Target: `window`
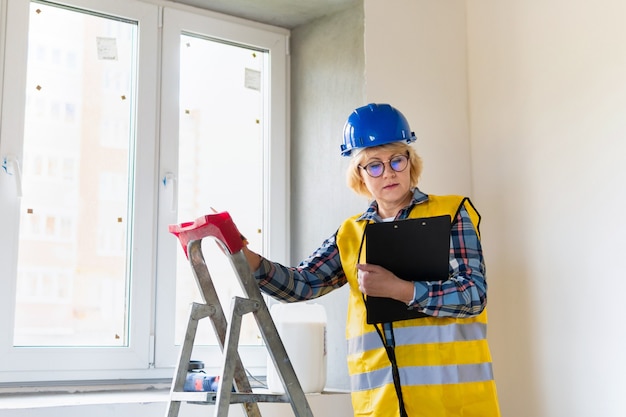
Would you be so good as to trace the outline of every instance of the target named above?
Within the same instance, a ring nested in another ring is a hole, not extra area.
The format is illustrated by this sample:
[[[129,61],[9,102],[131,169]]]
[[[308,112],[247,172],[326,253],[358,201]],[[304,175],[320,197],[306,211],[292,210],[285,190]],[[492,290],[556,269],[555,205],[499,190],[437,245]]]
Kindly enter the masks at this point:
[[[251,27],[238,27],[212,18],[166,9],[164,13],[163,54],[180,57],[163,67],[163,103],[168,106],[162,112],[161,175],[162,198],[159,213],[160,249],[168,252],[177,251],[177,263],[161,262],[166,256],[157,255],[159,277],[177,277],[158,280],[157,297],[167,297],[171,294],[177,294],[175,303],[157,311],[157,332],[167,335],[166,339],[181,343],[186,324],[190,302],[200,300],[191,269],[176,239],[167,235],[167,224],[193,220],[214,210],[228,211],[254,247],[283,261],[287,259],[286,214],[287,201],[286,174],[282,161],[288,161],[284,130],[286,126],[284,97],[285,67],[285,37]],[[227,310],[232,296],[241,293],[231,267],[216,245],[206,242],[203,246],[204,255],[223,306]],[[246,317],[241,339],[244,365],[252,369],[265,366],[266,353],[251,317]],[[194,358],[202,359],[207,366],[220,367],[220,359],[209,320],[200,323],[198,341],[209,345],[194,348]],[[165,366],[177,357],[178,346],[157,343],[156,366]],[[177,142],[165,140],[171,137],[179,137]]]
[[[189,305],[199,297],[191,270],[175,237],[167,232],[167,225],[192,220],[210,212],[211,208],[228,211],[255,247],[276,259],[287,260],[286,183],[286,31],[273,31],[224,19],[210,13],[191,13],[139,1],[74,0],[69,2],[7,0],[2,18],[7,27],[2,47],[6,82],[2,87],[2,123],[0,133],[0,221],[5,237],[0,244],[0,277],[0,314],[0,382],[34,381],[51,374],[54,379],[86,379],[172,377]],[[210,245],[202,245],[225,308],[239,289],[226,257]],[[242,335],[242,359],[249,368],[265,367],[265,352],[252,321]],[[201,329],[193,355],[218,368],[221,361],[209,322]]]

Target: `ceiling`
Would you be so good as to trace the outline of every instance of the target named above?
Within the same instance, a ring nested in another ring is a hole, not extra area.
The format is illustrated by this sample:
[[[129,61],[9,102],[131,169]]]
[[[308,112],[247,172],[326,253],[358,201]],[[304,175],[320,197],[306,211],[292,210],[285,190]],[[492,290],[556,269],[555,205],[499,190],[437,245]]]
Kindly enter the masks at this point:
[[[193,6],[272,25],[290,29],[309,22],[319,17],[331,14],[349,7],[363,0],[173,0],[174,2]]]

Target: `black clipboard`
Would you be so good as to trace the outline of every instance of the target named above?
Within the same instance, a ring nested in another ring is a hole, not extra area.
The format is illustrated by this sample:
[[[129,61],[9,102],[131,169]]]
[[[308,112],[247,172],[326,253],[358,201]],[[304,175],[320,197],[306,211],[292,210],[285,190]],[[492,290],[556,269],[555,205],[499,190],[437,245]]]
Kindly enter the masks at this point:
[[[438,216],[368,224],[365,229],[366,263],[382,266],[394,273],[397,277],[410,281],[428,281],[447,280],[449,272],[450,236],[451,224],[451,215]],[[390,298],[366,296],[367,324],[383,323],[427,316],[415,309],[409,309],[405,303]]]

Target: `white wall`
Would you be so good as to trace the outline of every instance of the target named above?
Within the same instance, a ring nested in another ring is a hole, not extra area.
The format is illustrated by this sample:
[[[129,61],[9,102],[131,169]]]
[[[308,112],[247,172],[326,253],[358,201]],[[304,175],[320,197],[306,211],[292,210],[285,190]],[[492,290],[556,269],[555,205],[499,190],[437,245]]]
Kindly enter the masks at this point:
[[[626,371],[626,326],[622,323],[624,282],[619,262],[626,246],[623,239],[626,227],[620,219],[626,200],[626,188],[623,182],[626,172],[626,24],[626,4],[622,1],[500,1],[467,2],[472,122],[472,142],[476,194],[489,221],[484,227],[491,253],[491,277],[495,276],[492,295],[492,334],[501,377],[500,387],[506,411],[538,416],[625,416]]]
[[[624,417],[626,384],[626,327],[622,322],[624,282],[620,266],[626,228],[620,215],[626,202],[626,78],[626,5],[623,1],[551,0],[387,0],[365,0],[367,99],[382,97],[406,110],[422,143],[426,174],[423,183],[427,191],[442,193],[458,190],[470,193],[483,216],[482,232],[488,272],[490,325],[489,334],[503,417]],[[462,157],[464,139],[471,148],[471,167]],[[461,71],[467,71],[466,85],[462,80]],[[470,115],[464,127],[464,115]]]
[[[444,1],[402,0],[371,1],[365,0],[365,38],[366,90],[367,102],[387,102],[398,108],[407,118],[417,137],[416,148],[424,161],[424,171],[419,186],[423,191],[435,194],[469,194],[471,190],[469,132],[468,126],[465,7],[463,0],[448,0]]]

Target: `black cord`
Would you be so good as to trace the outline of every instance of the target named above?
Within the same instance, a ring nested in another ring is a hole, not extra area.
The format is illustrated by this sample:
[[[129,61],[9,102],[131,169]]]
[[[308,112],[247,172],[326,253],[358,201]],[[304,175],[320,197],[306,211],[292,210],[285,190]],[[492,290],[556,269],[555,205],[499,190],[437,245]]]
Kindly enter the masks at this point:
[[[399,404],[400,417],[408,417],[404,404],[399,371],[395,354],[395,337],[393,334],[393,323],[389,323],[391,335],[391,344],[388,344],[382,332],[376,324],[373,325],[377,332],[386,351],[392,367],[392,375],[395,389]],[[361,253],[365,238],[365,229],[364,229],[361,240],[357,257],[360,262]],[[365,305],[365,294],[361,294]]]
[[[375,328],[384,346],[392,367],[392,375],[395,389],[399,404],[400,417],[408,417],[404,404],[400,378],[399,371],[395,354],[395,348],[394,344],[388,344],[378,326],[374,325]],[[389,323],[391,334],[392,339],[395,339],[393,332],[393,327],[392,323]]]

